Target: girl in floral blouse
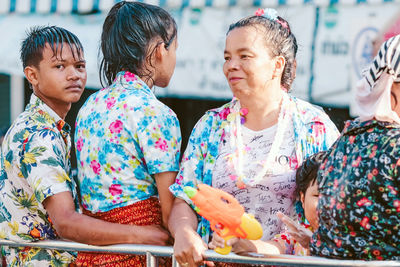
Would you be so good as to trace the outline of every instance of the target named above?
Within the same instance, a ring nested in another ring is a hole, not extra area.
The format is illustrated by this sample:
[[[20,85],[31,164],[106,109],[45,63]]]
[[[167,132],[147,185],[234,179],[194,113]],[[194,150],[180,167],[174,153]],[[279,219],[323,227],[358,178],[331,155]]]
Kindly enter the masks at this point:
[[[207,112],[196,125],[190,137],[176,182],[169,189],[178,197],[175,201],[169,222],[171,233],[175,238],[174,253],[179,263],[184,266],[195,266],[203,262],[203,251],[207,249],[207,244],[210,240],[210,229],[208,221],[202,218],[198,221],[195,212],[190,208],[192,203],[183,190],[184,186],[195,186],[201,182],[231,193],[244,207],[246,211],[255,215],[262,225],[264,233],[262,240],[266,241],[282,231],[282,222],[275,216],[278,211],[286,213],[292,218],[296,217],[293,201],[296,169],[311,154],[328,149],[338,136],[337,129],[324,112],[308,103],[291,96],[287,92],[293,81],[295,72],[297,45],[296,40],[286,20],[278,16],[275,10],[260,10],[253,16],[245,18],[231,25],[226,37],[223,70],[234,96],[231,102],[221,107]]]
[[[114,5],[104,22],[101,43],[103,58],[101,62],[101,78],[108,86],[94,94],[88,99],[78,114],[75,135],[81,198],[84,211],[88,215],[108,221],[138,225],[144,228],[153,227],[152,235],[162,237],[167,233],[165,229],[173,201],[173,196],[167,188],[175,181],[179,163],[181,136],[178,119],[172,110],[157,100],[151,88],[155,86],[164,87],[168,85],[175,68],[177,43],[177,31],[175,21],[166,11],[159,7],[142,3],[122,1]],[[145,266],[144,256],[124,255],[104,255],[80,253],[77,260],[77,265],[116,264],[120,266]],[[138,239],[137,243],[150,243],[145,239]]]
[[[400,260],[400,113],[400,34],[383,43],[372,64],[363,72],[363,78],[358,82],[356,98],[358,108],[361,114],[360,118],[346,123],[342,135],[332,147],[322,165],[318,178],[320,194],[319,207],[319,227],[312,240],[310,252],[314,255],[344,259],[389,260]]]

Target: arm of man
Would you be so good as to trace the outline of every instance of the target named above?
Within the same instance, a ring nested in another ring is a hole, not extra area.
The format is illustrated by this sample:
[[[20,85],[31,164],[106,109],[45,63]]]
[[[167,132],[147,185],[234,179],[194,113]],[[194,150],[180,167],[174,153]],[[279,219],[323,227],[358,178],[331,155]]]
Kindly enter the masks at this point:
[[[196,215],[189,205],[183,200],[177,197],[174,202],[169,220],[169,228],[173,237],[175,238],[174,247],[174,254],[177,260],[181,265],[194,267],[204,264],[204,253],[207,249],[207,245],[203,241],[196,231],[197,225],[197,219]],[[211,263],[206,263],[210,266],[214,265]]]
[[[104,221],[80,214],[75,211],[74,201],[70,192],[67,191],[58,193],[48,197],[43,201],[43,205],[48,213],[51,220],[59,236],[72,241],[94,245],[107,245],[123,243],[147,244],[158,245],[166,245],[169,237],[168,233],[160,226],[153,225],[149,226],[141,226],[117,224]]]
[[[167,228],[168,226],[168,219],[170,215],[172,207],[174,201],[174,197],[170,191],[169,190],[169,186],[173,184],[174,183],[176,178],[177,172],[164,172],[162,173],[154,174],[156,182],[161,206],[162,216],[163,225]]]

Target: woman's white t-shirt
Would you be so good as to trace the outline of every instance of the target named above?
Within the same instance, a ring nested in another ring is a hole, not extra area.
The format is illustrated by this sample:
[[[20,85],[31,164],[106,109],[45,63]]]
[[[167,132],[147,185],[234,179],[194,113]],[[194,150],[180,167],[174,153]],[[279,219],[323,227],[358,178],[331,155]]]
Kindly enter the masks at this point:
[[[298,165],[296,155],[293,128],[288,126],[285,131],[283,141],[275,158],[272,170],[272,174],[265,174],[259,181],[255,181],[251,184],[246,183],[246,188],[240,190],[236,185],[236,181],[231,179],[231,175],[236,176],[235,169],[230,167],[227,156],[232,155],[234,152],[230,145],[229,136],[226,141],[220,144],[219,154],[216,160],[213,171],[212,186],[220,189],[233,195],[240,203],[244,207],[246,212],[254,215],[257,220],[261,223],[263,230],[263,235],[262,240],[269,240],[275,235],[284,230],[281,221],[276,217],[276,213],[280,211],[291,217],[295,218],[294,204],[295,174]],[[259,131],[253,131],[241,125],[242,129],[243,143],[246,150],[243,160],[243,172],[247,180],[251,180],[256,177],[263,168],[262,162],[266,162],[277,128],[277,124],[269,128]]]

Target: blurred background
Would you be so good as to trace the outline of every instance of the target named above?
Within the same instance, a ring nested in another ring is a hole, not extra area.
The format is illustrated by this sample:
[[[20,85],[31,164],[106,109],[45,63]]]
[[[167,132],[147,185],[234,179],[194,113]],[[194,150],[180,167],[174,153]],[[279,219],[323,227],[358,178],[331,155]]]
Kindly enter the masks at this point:
[[[168,10],[174,17],[178,25],[178,38],[177,63],[174,75],[168,88],[155,88],[155,94],[176,112],[181,124],[183,142],[181,150],[184,150],[191,131],[196,122],[208,109],[217,107],[229,101],[233,97],[222,73],[223,53],[226,32],[230,24],[245,16],[252,15],[259,8],[271,7],[277,9],[279,15],[289,22],[299,44],[297,74],[291,93],[300,98],[322,107],[328,113],[339,129],[343,129],[343,122],[355,116],[357,112],[353,107],[353,90],[362,70],[372,59],[376,49],[382,41],[400,33],[400,0],[142,0],[141,2],[158,5]],[[67,118],[67,122],[73,127],[78,110],[89,95],[101,88],[98,72],[100,34],[104,19],[112,5],[120,0],[0,0],[0,35],[3,39],[0,43],[0,134],[4,135],[10,125],[29,101],[31,92],[25,79],[19,57],[20,44],[29,28],[35,25],[55,25],[63,27],[75,33],[80,39],[84,47],[88,74],[87,87],[79,103],[74,104]]]

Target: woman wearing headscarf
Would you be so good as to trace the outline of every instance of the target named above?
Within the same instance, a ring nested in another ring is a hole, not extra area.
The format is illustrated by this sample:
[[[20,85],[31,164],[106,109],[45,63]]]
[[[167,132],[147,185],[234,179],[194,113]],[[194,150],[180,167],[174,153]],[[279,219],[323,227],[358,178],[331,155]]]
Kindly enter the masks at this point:
[[[333,258],[377,260],[400,260],[400,128],[400,34],[384,42],[371,65],[363,73],[363,77],[357,84],[356,100],[360,116],[357,120],[346,122],[342,135],[332,147],[319,172],[318,178],[320,195],[319,204],[319,227],[313,237],[311,244],[311,254]]]

